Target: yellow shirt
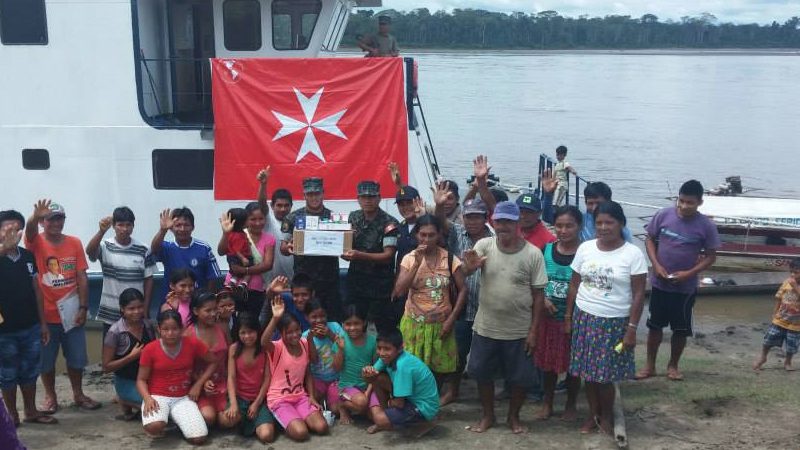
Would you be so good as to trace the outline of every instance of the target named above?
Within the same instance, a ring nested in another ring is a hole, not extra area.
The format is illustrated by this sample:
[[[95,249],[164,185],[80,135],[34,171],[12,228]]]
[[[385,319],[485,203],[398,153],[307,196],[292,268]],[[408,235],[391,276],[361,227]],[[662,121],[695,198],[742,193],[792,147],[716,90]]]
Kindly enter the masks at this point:
[[[778,308],[774,315],[772,323],[788,330],[800,332],[800,296],[787,279],[781,286],[774,297],[780,301]]]

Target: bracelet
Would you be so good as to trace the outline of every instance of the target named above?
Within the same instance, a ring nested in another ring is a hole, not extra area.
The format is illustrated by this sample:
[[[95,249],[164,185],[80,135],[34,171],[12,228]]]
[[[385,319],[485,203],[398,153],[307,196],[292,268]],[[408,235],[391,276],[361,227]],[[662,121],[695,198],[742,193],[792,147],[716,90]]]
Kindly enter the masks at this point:
[[[638,328],[638,324],[633,323],[629,323],[628,326],[629,327],[634,328]]]

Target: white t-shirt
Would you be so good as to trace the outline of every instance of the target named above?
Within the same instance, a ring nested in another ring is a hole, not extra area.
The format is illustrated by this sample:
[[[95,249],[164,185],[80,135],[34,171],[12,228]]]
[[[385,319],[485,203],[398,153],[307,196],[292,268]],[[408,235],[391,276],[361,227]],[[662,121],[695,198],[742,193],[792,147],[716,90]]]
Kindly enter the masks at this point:
[[[578,249],[571,266],[574,271],[580,274],[581,280],[577,295],[576,304],[581,310],[596,316],[610,318],[629,317],[632,300],[631,276],[636,275],[646,274],[648,269],[646,259],[641,250],[634,245],[627,242],[622,246],[612,251],[602,251],[598,249],[596,239],[582,243]]]
[[[103,275],[103,284],[100,303],[96,319],[110,325],[116,322],[120,317],[119,298],[121,293],[128,288],[135,288],[143,293],[144,280],[153,276],[157,268],[155,259],[151,254],[149,248],[133,238],[126,247],[118,243],[113,236],[100,242],[98,257],[102,267]]]
[[[283,234],[281,231],[282,222],[277,219],[274,215],[274,211],[270,209],[265,225],[264,231],[269,233],[276,237],[276,242],[274,251],[273,268],[265,274],[264,278],[266,283],[265,288],[270,283],[272,279],[278,276],[286,276],[289,280],[293,279],[294,269],[293,255],[286,256],[281,253],[280,249],[281,237]]]

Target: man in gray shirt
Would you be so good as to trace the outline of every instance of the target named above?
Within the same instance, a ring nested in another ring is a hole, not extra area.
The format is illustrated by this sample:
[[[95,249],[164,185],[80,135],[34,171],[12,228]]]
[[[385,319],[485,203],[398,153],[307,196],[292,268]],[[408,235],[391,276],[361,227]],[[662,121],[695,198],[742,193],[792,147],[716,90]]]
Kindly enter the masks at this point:
[[[360,40],[358,44],[361,49],[368,52],[367,57],[395,57],[399,55],[399,50],[395,37],[389,34],[391,29],[391,17],[384,15],[378,16],[379,29],[377,34],[367,36]]]

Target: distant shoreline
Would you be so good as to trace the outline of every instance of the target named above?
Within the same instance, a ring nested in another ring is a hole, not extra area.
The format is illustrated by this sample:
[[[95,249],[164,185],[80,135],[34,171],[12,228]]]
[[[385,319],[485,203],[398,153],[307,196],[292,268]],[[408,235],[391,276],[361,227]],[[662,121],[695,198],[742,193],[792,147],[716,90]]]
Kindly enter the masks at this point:
[[[762,49],[736,48],[703,49],[693,48],[670,48],[636,49],[523,49],[481,48],[425,48],[405,47],[401,47],[401,53],[411,54],[461,53],[465,54],[476,53],[500,53],[526,55],[550,54],[623,55],[721,55],[744,56],[800,56],[800,48],[766,48]],[[340,47],[339,52],[358,53],[359,49],[355,47]]]

